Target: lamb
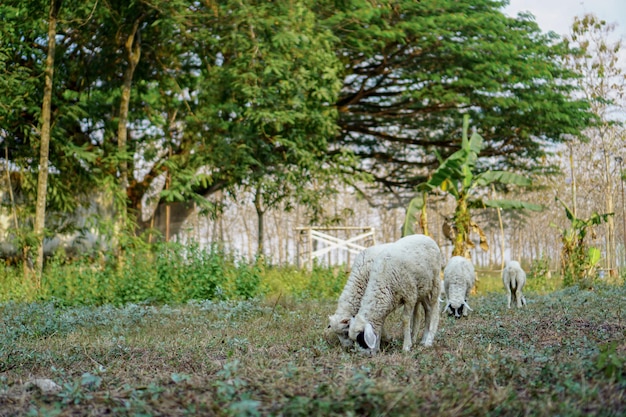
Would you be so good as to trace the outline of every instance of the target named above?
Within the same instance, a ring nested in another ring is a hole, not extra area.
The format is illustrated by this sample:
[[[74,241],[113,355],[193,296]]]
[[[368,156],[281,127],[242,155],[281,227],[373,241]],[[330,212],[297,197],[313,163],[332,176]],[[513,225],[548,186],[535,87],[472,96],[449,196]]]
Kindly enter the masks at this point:
[[[475,272],[473,264],[469,260],[462,256],[454,256],[449,261],[444,270],[444,281],[443,285],[447,300],[446,306],[443,311],[448,311],[449,315],[454,315],[457,319],[463,316],[467,316],[471,309],[467,302],[470,293],[475,284]]]
[[[403,329],[403,350],[409,352],[416,338],[419,325],[420,306],[423,307],[425,328],[421,343],[425,346],[432,346],[439,322],[438,304],[441,291],[441,283],[440,274],[442,266],[442,257],[440,249],[434,240],[424,235],[410,235],[384,247],[382,251],[372,263],[369,280],[358,312],[349,325],[349,337],[368,353],[373,354],[379,350],[382,329],[386,318],[391,312],[400,306],[404,306],[402,317]]]
[[[329,317],[329,327],[330,331],[336,334],[341,344],[344,348],[348,348],[352,347],[354,343],[348,336],[348,332],[350,321],[357,313],[360,307],[362,298],[369,281],[371,265],[374,260],[385,248],[389,243],[369,247],[360,252],[354,260],[350,274],[342,292],[339,298],[337,309],[333,315]]]
[[[502,277],[504,286],[507,293],[507,306],[510,310],[511,306],[512,293],[515,298],[518,309],[527,304],[522,292],[522,291],[526,281],[526,274],[517,261],[509,261],[503,270]]]

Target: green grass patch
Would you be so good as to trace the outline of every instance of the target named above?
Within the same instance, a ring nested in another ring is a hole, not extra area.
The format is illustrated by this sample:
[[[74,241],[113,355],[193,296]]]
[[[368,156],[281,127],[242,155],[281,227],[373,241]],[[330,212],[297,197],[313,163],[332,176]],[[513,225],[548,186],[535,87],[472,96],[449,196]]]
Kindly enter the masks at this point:
[[[327,317],[336,307],[336,299],[312,299],[290,296],[233,300],[203,300],[165,307],[130,303],[123,306],[67,306],[53,301],[32,303],[0,303],[0,408],[2,415],[81,415],[338,416],[348,415],[371,416],[520,416],[614,416],[626,413],[626,314],[620,306],[626,298],[626,287],[598,285],[592,292],[574,287],[548,294],[528,293],[526,309],[507,309],[502,293],[472,296],[469,301],[474,309],[467,318],[457,320],[443,315],[433,348],[414,347],[410,353],[402,353],[400,318],[395,312],[388,320],[392,339],[383,345],[381,354],[370,358],[354,351],[345,351],[325,331]],[[55,389],[44,393],[33,384],[36,378],[52,380]]]
[[[332,298],[339,295],[347,279],[347,273],[342,269],[315,268],[311,271],[298,269],[290,266],[278,267],[267,264],[259,260],[251,262],[228,254],[216,247],[205,250],[196,245],[167,244],[155,246],[149,249],[139,249],[126,253],[120,263],[117,257],[105,254],[95,260],[89,257],[70,261],[60,256],[48,260],[45,267],[40,288],[35,288],[32,282],[24,279],[21,267],[8,267],[3,265],[0,276],[0,301],[52,301],[70,306],[111,304],[121,306],[128,303],[179,304],[194,300],[243,300],[261,297]]]

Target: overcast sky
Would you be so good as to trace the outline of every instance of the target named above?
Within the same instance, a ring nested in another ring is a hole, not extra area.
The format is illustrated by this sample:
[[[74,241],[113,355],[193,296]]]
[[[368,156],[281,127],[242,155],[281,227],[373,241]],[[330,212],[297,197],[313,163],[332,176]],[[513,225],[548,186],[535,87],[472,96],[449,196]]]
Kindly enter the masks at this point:
[[[516,16],[519,11],[528,11],[534,15],[539,26],[544,32],[553,31],[560,35],[568,34],[572,23],[575,16],[580,16],[586,13],[592,13],[610,23],[617,23],[616,33],[626,40],[626,0],[510,0],[510,5],[504,10],[507,15]]]

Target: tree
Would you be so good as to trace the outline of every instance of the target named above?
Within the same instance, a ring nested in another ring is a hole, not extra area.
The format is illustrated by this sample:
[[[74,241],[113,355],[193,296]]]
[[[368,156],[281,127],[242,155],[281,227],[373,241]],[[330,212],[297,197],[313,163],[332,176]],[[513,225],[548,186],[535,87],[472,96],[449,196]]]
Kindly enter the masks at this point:
[[[426,192],[431,192],[437,189],[452,196],[455,201],[455,211],[446,235],[454,245],[452,255],[469,257],[469,250],[475,246],[470,238],[470,233],[474,231],[480,234],[480,243],[483,250],[487,250],[488,246],[485,234],[479,226],[472,220],[471,209],[484,208],[520,209],[541,210],[540,206],[534,204],[513,200],[496,200],[488,199],[486,193],[494,184],[524,186],[530,186],[531,182],[526,176],[506,171],[489,170],[477,172],[477,162],[479,154],[483,148],[483,139],[475,130],[468,139],[469,115],[464,115],[462,137],[460,149],[441,162],[440,166],[436,169],[429,180],[417,187],[419,191]],[[404,225],[403,235],[414,233],[412,226],[416,211],[421,211],[425,201],[423,195],[419,195],[411,200],[408,207]]]
[[[340,66],[332,48],[333,34],[318,24],[314,15],[304,2],[236,2],[224,3],[217,11],[223,20],[213,26],[220,29],[220,45],[204,44],[208,48],[198,55],[204,57],[204,69],[196,92],[203,104],[188,121],[183,140],[194,142],[194,148],[200,155],[200,164],[210,167],[207,184],[232,183],[243,184],[254,190],[258,221],[258,248],[262,251],[264,211],[286,201],[306,202],[313,211],[330,188],[322,186],[336,175],[335,165],[343,159],[342,155],[329,156],[326,152],[327,140],[336,134],[336,110],[328,104],[335,102],[341,85],[338,77]],[[314,183],[322,185],[314,193],[309,190]],[[215,132],[207,137],[206,131]],[[186,189],[182,196],[193,190]],[[178,182],[179,188],[186,184]]]
[[[316,10],[338,38],[337,53],[344,65],[344,85],[337,103],[341,134],[332,141],[332,149],[352,149],[362,162],[356,171],[371,173],[382,192],[395,194],[402,198],[412,195],[415,186],[425,181],[439,163],[434,149],[445,159],[457,150],[454,133],[461,129],[458,111],[469,114],[485,140],[481,155],[494,169],[528,173],[553,173],[558,167],[542,164],[540,160],[555,148],[545,145],[563,143],[567,134],[578,136],[591,119],[586,101],[572,97],[577,74],[562,65],[562,59],[569,51],[554,33],[543,34],[530,14],[509,19],[500,11],[505,2],[486,0],[414,0],[369,2],[364,0],[342,1],[329,0]]]
[[[30,248],[37,248],[36,261],[36,276],[40,277],[43,260],[43,240],[49,228],[53,230],[66,222],[58,220],[58,212],[72,212],[84,187],[78,186],[80,175],[59,178],[58,172],[63,170],[68,154],[73,154],[62,129],[58,128],[57,122],[64,117],[70,118],[76,115],[75,106],[58,104],[59,91],[52,88],[52,78],[55,67],[55,51],[58,46],[58,39],[62,37],[57,30],[57,15],[61,3],[7,1],[0,6],[0,14],[3,19],[2,48],[7,57],[3,81],[7,81],[7,100],[1,114],[5,164],[10,172],[11,199],[15,222],[19,226],[4,235],[16,251],[21,250],[24,268],[31,265]],[[74,16],[79,16],[85,7],[76,5]],[[39,161],[39,169],[31,169],[34,161]],[[71,2],[70,9],[75,5]]]
[[[22,259],[25,279],[33,272],[28,261],[29,247],[36,245],[27,221],[28,216],[22,206],[20,196],[14,193],[14,188],[21,188],[21,176],[19,170],[22,157],[34,157],[24,136],[14,135],[15,131],[25,133],[35,126],[24,125],[22,118],[24,111],[37,105],[34,100],[37,82],[32,73],[37,73],[37,68],[30,65],[21,57],[28,56],[37,56],[39,51],[33,44],[25,44],[23,48],[18,47],[24,34],[34,30],[32,21],[25,22],[19,18],[26,12],[23,3],[15,5],[4,3],[0,6],[0,13],[3,23],[0,27],[0,90],[4,92],[0,97],[0,142],[2,146],[2,188],[8,192],[9,198],[3,195],[2,208],[7,210],[12,217],[11,227],[1,236],[16,249],[7,255]],[[19,158],[16,151],[19,147],[21,152]]]
[[[567,65],[584,76],[579,79],[581,92],[591,105],[591,110],[597,117],[598,123],[585,131],[587,138],[576,146],[577,155],[582,163],[592,163],[591,167],[582,171],[595,172],[601,169],[602,175],[593,179],[593,186],[601,190],[598,196],[604,203],[603,212],[614,213],[616,195],[615,182],[619,180],[619,162],[614,158],[623,153],[625,137],[620,132],[620,127],[623,123],[624,100],[626,96],[626,74],[620,64],[621,40],[612,43],[610,39],[615,27],[589,13],[574,19],[570,35],[567,40],[573,47],[577,47],[580,53],[568,56]],[[605,244],[606,248],[606,267],[613,270],[616,265],[616,235],[613,217],[607,217],[606,222]],[[576,215],[576,201],[573,201],[573,214]],[[572,175],[572,182],[576,177]]]
[[[34,232],[37,237],[37,254],[35,268],[35,274],[38,287],[40,282],[43,267],[44,251],[43,245],[46,209],[48,174],[49,168],[49,149],[51,137],[51,108],[56,40],[56,32],[57,18],[61,5],[61,0],[50,0],[48,20],[47,53],[44,75],[45,81],[42,104],[41,117],[38,178],[36,211],[35,216]]]

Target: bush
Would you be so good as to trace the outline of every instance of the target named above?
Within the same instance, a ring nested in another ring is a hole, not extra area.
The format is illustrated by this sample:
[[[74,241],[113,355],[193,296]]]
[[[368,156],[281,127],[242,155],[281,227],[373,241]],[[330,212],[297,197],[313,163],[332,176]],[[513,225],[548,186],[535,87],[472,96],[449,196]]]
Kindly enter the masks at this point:
[[[539,293],[547,293],[556,290],[560,284],[560,278],[552,277],[549,267],[550,267],[550,260],[542,254],[538,259],[533,260],[527,275],[527,281],[526,286],[527,290]]]
[[[346,280],[346,273],[316,266],[313,271],[301,270],[291,266],[279,267],[266,264],[260,259],[250,262],[226,253],[217,245],[205,249],[196,244],[164,243],[150,246],[140,246],[128,249],[120,259],[112,253],[103,253],[97,257],[89,256],[69,260],[62,252],[47,260],[39,290],[34,288],[34,284],[24,281],[20,265],[12,267],[3,265],[0,278],[0,301],[14,301],[55,300],[60,304],[69,306],[86,305],[124,305],[130,303],[180,304],[193,300],[248,300],[264,295],[277,295],[281,294],[318,299],[338,297]]]

